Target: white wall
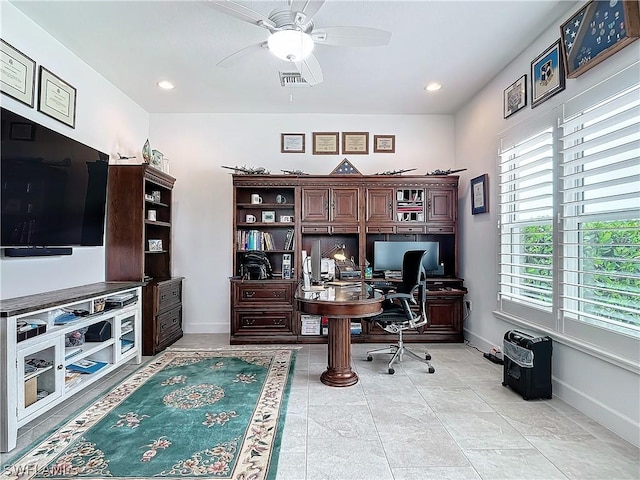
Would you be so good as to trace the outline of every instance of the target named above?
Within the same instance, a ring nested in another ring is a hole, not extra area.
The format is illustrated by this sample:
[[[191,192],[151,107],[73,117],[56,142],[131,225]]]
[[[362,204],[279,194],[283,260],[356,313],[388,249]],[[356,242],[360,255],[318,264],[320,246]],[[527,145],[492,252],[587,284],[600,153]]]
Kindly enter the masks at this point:
[[[299,169],[312,174],[329,174],[345,156],[361,173],[366,174],[401,168],[416,168],[416,174],[453,167],[453,116],[280,115],[204,114],[152,114],[150,121],[150,142],[152,147],[161,151],[170,159],[170,173],[177,178],[174,190],[174,230],[173,267],[175,275],[184,276],[184,327],[186,333],[215,332],[230,332],[230,298],[228,277],[232,275],[232,171],[223,169],[221,165],[232,166],[264,167],[274,174],[282,174],[281,170]],[[396,134],[396,154],[388,154],[312,156],[312,131],[368,131],[372,142],[374,134]],[[280,154],[280,133],[306,133],[306,154]]]
[[[578,8],[569,2],[567,12],[527,48],[519,57],[500,73],[463,109],[455,117],[455,168],[468,167],[460,184],[460,270],[474,308],[464,326],[466,338],[486,352],[494,345],[502,345],[503,334],[516,326],[497,319],[491,312],[496,309],[497,281],[497,230],[498,208],[497,184],[498,140],[500,133],[513,126],[541,115],[634,62],[639,59],[640,42],[634,43],[575,79],[567,79],[566,89],[534,109],[529,106],[508,118],[503,120],[502,101],[503,91],[523,74],[527,73],[529,101],[530,97],[530,62],[560,37],[559,26]],[[553,356],[553,382],[554,394],[635,444],[640,445],[639,403],[640,381],[638,375],[555,341]],[[490,213],[471,216],[470,210],[469,180],[484,173],[490,174]]]
[[[41,65],[62,78],[77,89],[76,125],[73,129],[37,111],[37,97],[33,108],[16,101],[5,95],[0,95],[0,104],[4,107],[79,141],[117,158],[116,152],[131,154],[139,152],[148,135],[148,114],[129,98],[93,70],[8,2],[0,1],[0,24],[3,39],[36,62],[37,69]],[[101,247],[74,248],[72,256],[19,258],[0,258],[0,298],[8,298],[102,281],[105,277],[105,249]],[[37,95],[37,81],[35,90]]]

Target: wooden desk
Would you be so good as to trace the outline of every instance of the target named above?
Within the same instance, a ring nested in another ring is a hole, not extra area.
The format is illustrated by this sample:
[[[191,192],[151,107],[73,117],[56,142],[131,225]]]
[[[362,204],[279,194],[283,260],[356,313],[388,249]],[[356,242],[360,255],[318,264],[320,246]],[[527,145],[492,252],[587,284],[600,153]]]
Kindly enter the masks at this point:
[[[383,295],[363,282],[357,286],[331,286],[319,291],[305,291],[299,286],[296,292],[295,297],[300,311],[309,314],[325,316],[329,318],[328,331],[328,364],[327,369],[321,376],[321,382],[329,386],[340,387],[352,386],[358,382],[357,374],[351,370],[351,340],[350,319],[374,316],[382,312]]]

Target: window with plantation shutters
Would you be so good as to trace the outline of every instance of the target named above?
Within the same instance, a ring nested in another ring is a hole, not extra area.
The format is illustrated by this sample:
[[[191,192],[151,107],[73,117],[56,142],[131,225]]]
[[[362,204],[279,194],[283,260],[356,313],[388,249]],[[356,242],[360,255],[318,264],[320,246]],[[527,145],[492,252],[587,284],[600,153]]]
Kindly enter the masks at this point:
[[[500,239],[499,256],[499,295],[503,309],[516,312],[528,307],[539,310],[540,315],[550,320],[552,309],[554,270],[553,246],[553,127],[547,126],[513,145],[505,147],[500,152],[501,160],[499,166],[499,235]]]
[[[498,315],[515,322],[556,335],[558,339],[633,371],[640,372],[640,76],[640,61],[632,65],[567,101],[550,112],[516,126],[504,133],[500,140],[499,183],[499,242]]]
[[[560,273],[560,318],[564,321],[579,321],[630,335],[638,336],[640,332],[640,87],[636,69],[623,72],[616,78],[617,83],[627,87],[612,94],[607,84],[599,85],[602,95],[581,95],[565,104],[561,126],[560,209],[562,224],[560,235],[563,251]]]

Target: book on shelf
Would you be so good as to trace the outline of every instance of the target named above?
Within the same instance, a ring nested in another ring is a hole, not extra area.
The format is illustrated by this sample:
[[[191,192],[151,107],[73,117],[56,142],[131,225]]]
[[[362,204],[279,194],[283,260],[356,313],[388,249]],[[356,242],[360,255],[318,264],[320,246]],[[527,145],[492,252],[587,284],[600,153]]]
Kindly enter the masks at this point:
[[[72,371],[66,370],[65,373],[65,388],[69,388],[74,385],[81,382],[81,373],[79,372]]]
[[[284,250],[293,250],[294,236],[294,229],[288,229],[287,231],[286,238],[284,244]]]
[[[124,353],[128,351],[134,347],[134,342],[135,341],[122,338],[121,341],[121,352]]]
[[[68,365],[68,370],[81,373],[91,374],[96,372],[108,364],[105,362],[95,361],[87,359],[83,359]]]

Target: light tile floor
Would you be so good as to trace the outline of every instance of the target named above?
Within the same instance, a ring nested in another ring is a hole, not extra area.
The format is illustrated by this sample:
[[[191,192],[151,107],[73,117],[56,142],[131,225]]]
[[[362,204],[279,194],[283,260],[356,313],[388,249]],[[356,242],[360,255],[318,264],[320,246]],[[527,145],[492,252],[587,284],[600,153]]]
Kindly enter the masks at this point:
[[[440,480],[469,479],[502,480],[546,479],[605,480],[640,479],[640,450],[558,399],[524,401],[520,395],[501,385],[502,368],[485,360],[478,351],[462,344],[432,344],[428,346],[436,373],[428,375],[424,364],[407,357],[392,376],[387,373],[388,355],[376,355],[373,362],[366,362],[366,352],[381,345],[353,344],[353,367],[360,377],[357,385],[345,388],[331,388],[320,383],[319,376],[326,367],[327,345],[305,345],[298,351],[278,465],[277,480]],[[128,365],[85,393],[21,429],[17,449],[7,454],[0,454],[0,465],[8,466],[17,452],[136,368]],[[228,345],[228,335],[187,335],[173,346],[208,347]],[[425,345],[411,344],[410,348],[417,352],[424,351]]]

